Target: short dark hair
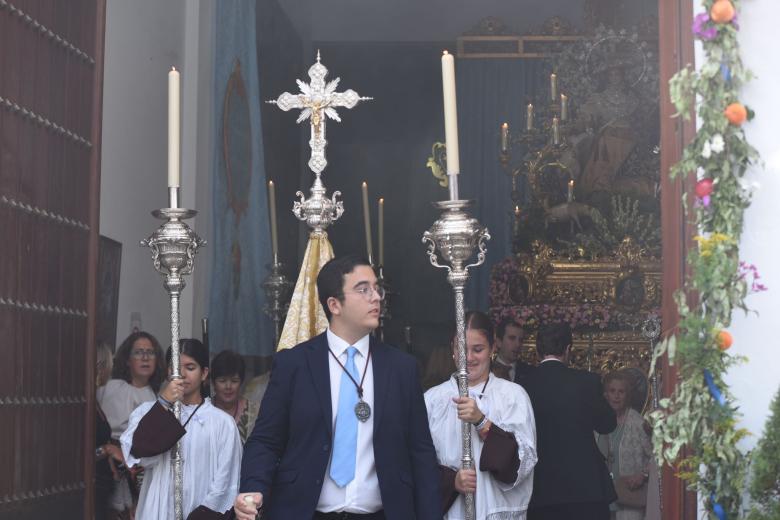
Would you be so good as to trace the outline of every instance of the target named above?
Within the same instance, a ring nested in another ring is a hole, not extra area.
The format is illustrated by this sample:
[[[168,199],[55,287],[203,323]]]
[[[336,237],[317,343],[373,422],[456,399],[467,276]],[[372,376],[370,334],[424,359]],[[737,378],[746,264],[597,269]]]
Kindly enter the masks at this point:
[[[500,320],[496,328],[496,337],[503,339],[506,332],[506,328],[510,326],[523,330],[522,327],[517,320],[511,317],[507,317]]]
[[[192,338],[187,338],[179,340],[180,353],[188,356],[192,358],[200,365],[201,369],[209,369],[209,356],[208,349],[200,340]],[[209,396],[208,381],[201,384],[200,391],[201,397],[205,398]],[[171,366],[172,351],[169,346],[166,353],[166,360],[168,365]]]
[[[356,255],[348,255],[334,258],[327,262],[321,269],[317,277],[317,289],[320,302],[327,318],[329,322],[332,316],[327,304],[328,299],[332,297],[342,302],[344,299],[344,293],[343,288],[345,275],[352,273],[357,266],[371,266],[367,259]]]
[[[192,358],[203,368],[209,368],[209,359],[208,350],[200,340],[192,338],[187,338],[179,340],[180,353],[188,356]],[[169,347],[166,353],[166,360],[169,366],[171,364],[172,354],[171,348]]]
[[[133,382],[128,363],[132,349],[136,341],[143,338],[148,340],[152,345],[155,352],[155,370],[148,382],[149,385],[156,394],[159,391],[161,384],[165,378],[166,368],[164,360],[162,347],[157,339],[150,333],[143,331],[139,331],[131,334],[124,340],[117,350],[115,355],[111,377],[114,379],[121,379],[129,383]]]
[[[210,371],[209,375],[212,382],[215,382],[217,378],[224,377],[229,377],[235,375],[239,376],[241,383],[243,383],[245,378],[245,362],[242,355],[230,350],[223,350],[212,359]]]
[[[568,346],[572,345],[572,332],[570,326],[565,323],[556,323],[541,326],[537,332],[536,343],[536,347],[538,355],[542,359],[547,356],[562,356]]]

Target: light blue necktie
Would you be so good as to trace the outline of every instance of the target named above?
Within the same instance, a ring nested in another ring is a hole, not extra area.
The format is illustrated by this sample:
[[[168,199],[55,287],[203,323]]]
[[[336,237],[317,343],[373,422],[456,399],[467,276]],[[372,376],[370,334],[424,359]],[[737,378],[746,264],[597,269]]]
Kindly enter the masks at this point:
[[[355,381],[359,380],[354,358],[358,350],[351,345],[347,350],[348,359],[344,366],[346,370],[341,377],[335,431],[333,454],[331,463],[330,476],[339,487],[344,487],[355,478],[358,420],[355,411],[355,407],[358,402],[358,395],[356,386],[347,374],[351,374]]]

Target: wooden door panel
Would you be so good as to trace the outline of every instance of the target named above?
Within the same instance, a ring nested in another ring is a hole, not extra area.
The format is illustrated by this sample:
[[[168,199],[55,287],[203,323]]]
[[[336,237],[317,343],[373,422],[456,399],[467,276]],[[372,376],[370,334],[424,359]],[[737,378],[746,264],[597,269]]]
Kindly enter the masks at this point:
[[[103,40],[106,0],[7,0],[0,3],[0,244],[0,366],[0,460],[11,462],[0,475],[0,518],[81,518],[91,516],[93,463],[94,399],[94,296],[97,259],[99,162]]]

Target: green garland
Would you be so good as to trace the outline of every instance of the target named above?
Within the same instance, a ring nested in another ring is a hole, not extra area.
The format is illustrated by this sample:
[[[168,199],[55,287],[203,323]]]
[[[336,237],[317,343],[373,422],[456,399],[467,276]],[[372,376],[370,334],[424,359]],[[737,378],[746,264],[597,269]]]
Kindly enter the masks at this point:
[[[732,338],[724,329],[729,326],[733,308],[747,309],[743,300],[751,290],[764,290],[755,283],[756,268],[739,262],[738,244],[743,228],[743,213],[750,203],[750,192],[743,179],[746,169],[758,159],[757,151],[747,142],[741,124],[752,117],[752,112],[739,103],[739,90],[751,76],[741,63],[737,36],[738,24],[733,12],[739,10],[740,0],[701,0],[705,11],[696,17],[693,29],[695,36],[702,41],[705,58],[698,71],[688,67],[678,72],[670,81],[670,94],[679,116],[686,118],[695,109],[700,127],[693,141],[685,148],[681,161],[671,169],[672,177],[698,172],[695,207],[689,208],[699,231],[698,248],[689,254],[691,276],[676,297],[680,318],[677,334],[662,342],[652,363],[665,353],[678,370],[679,380],[672,396],[660,400],[660,408],[648,415],[654,428],[654,450],[659,462],[671,464],[690,489],[697,491],[703,499],[709,518],[736,518],[739,513],[748,459],[736,446],[748,431],[736,427],[738,415],[734,399],[724,381],[726,371],[742,359],[726,353]]]

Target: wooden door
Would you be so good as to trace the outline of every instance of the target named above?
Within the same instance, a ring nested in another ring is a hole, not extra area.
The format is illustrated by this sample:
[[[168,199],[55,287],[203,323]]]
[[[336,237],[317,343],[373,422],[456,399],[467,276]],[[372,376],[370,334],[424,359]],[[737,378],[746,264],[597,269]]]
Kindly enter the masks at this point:
[[[94,321],[98,228],[98,209],[102,90],[102,67],[105,0],[0,0],[0,462],[0,518],[91,518],[94,440]]]
[[[659,0],[659,51],[661,134],[661,170],[663,274],[662,322],[667,333],[676,333],[675,327],[679,320],[674,295],[683,285],[686,274],[686,252],[692,245],[693,227],[686,221],[681,201],[689,180],[679,177],[672,181],[668,175],[670,167],[681,159],[684,146],[692,139],[695,133],[694,122],[672,117],[676,111],[670,100],[668,82],[677,71],[694,62],[694,52],[692,31],[693,0]],[[673,468],[665,466],[662,472],[662,518],[686,520],[695,520],[697,516],[696,494],[686,490],[684,482],[677,477]],[[661,364],[660,375],[663,396],[671,395],[676,385],[677,371],[664,359]]]

